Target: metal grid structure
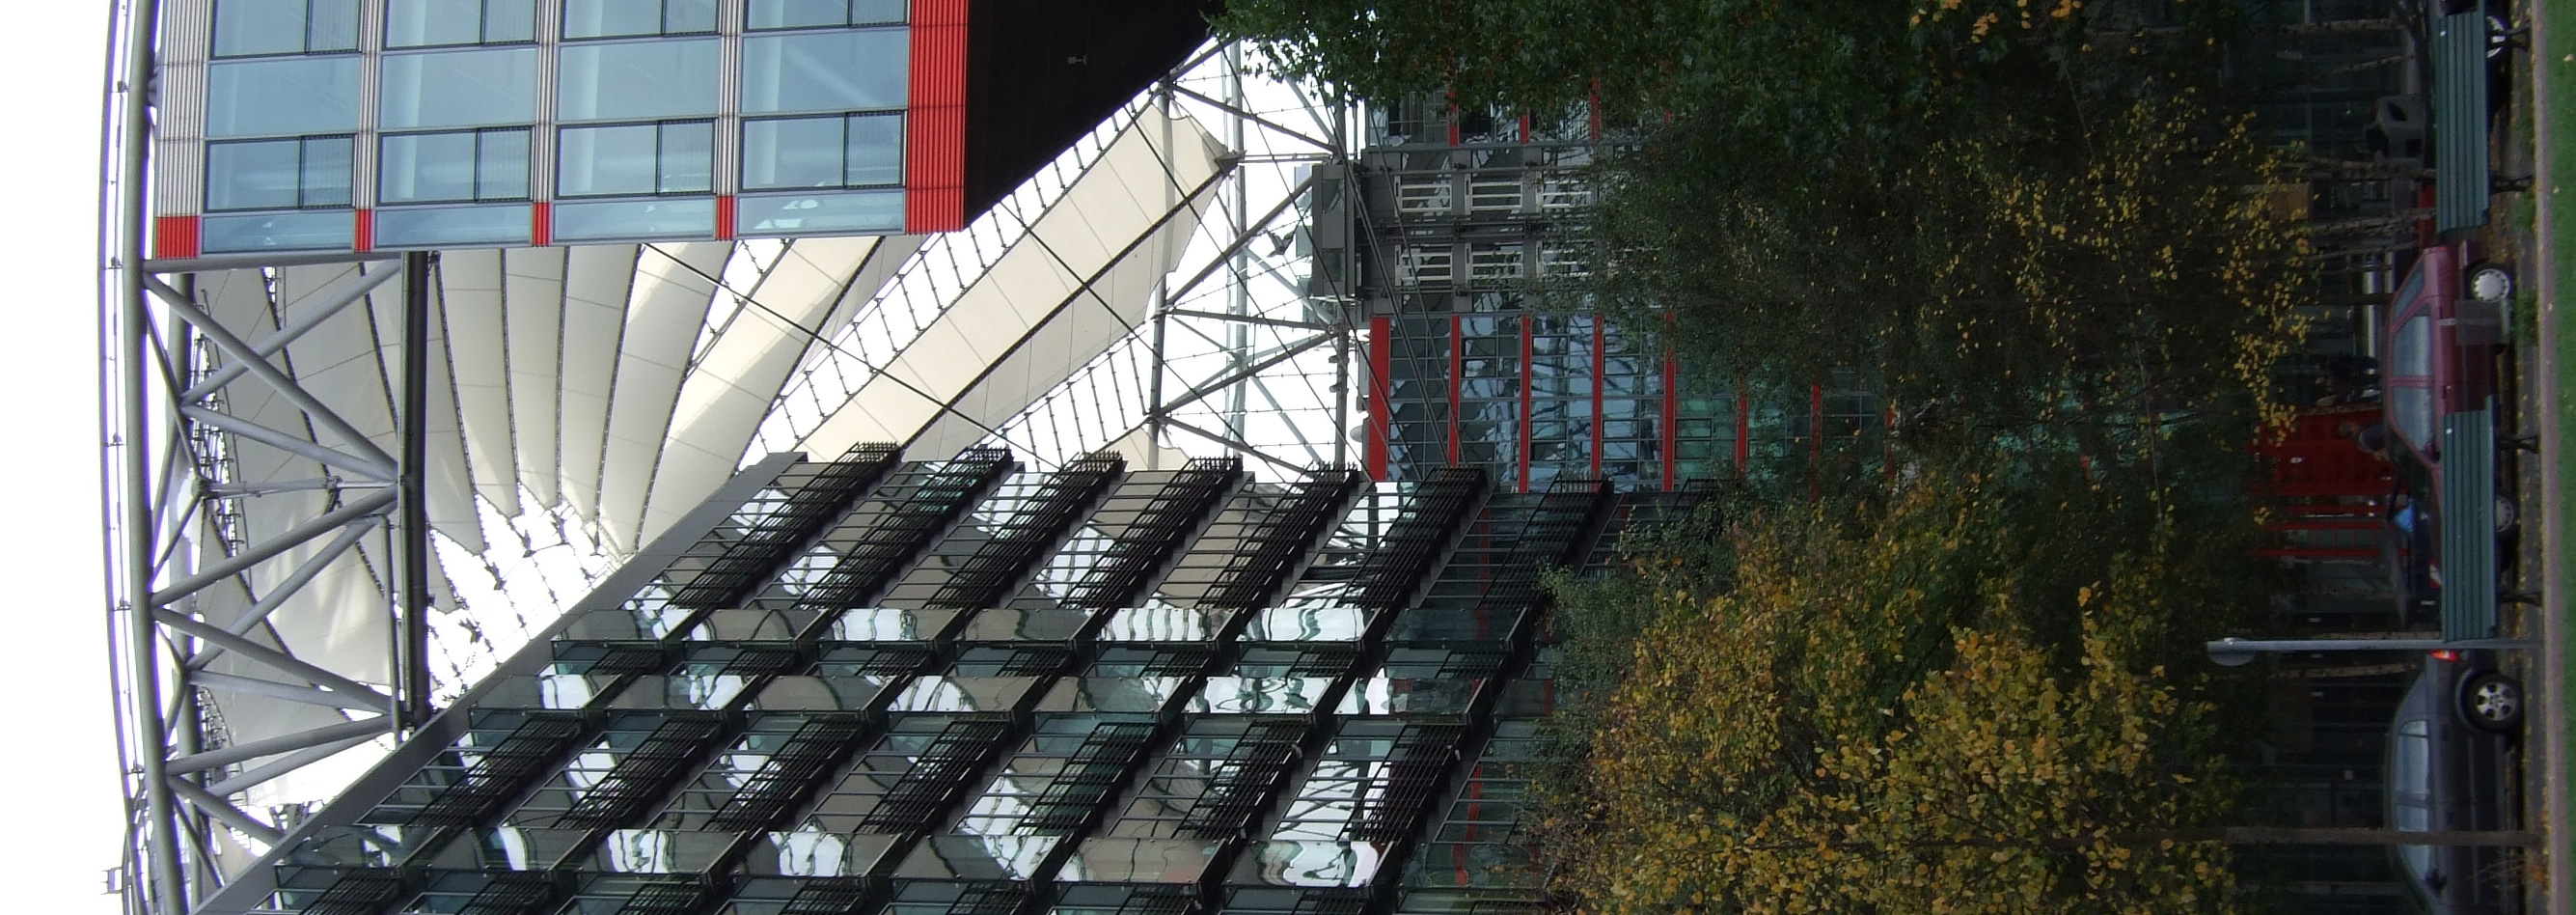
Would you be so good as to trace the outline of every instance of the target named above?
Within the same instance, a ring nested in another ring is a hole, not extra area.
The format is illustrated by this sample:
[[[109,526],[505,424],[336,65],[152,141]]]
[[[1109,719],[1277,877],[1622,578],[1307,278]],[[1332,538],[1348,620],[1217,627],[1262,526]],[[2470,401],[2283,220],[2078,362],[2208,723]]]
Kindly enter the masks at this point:
[[[737,607],[683,608],[673,598],[809,487],[830,486],[832,467],[774,461],[754,467],[497,673],[202,906],[222,915],[594,912],[753,915],[787,913],[1404,912],[1526,906],[1535,900],[1525,872],[1462,874],[1463,861],[1508,861],[1534,725],[1553,705],[1535,570],[1598,564],[1622,526],[1686,510],[1690,493],[1615,492],[1605,481],[1561,479],[1543,493],[1490,493],[1481,476],[1382,484],[1239,481],[1233,467],[1202,467],[1231,482],[1194,512],[1151,509],[1173,491],[1205,489],[1189,470],[1109,470],[1099,463],[988,478],[1012,457],[980,454],[892,469],[806,544],[803,553],[848,552],[953,478],[983,480],[912,549],[890,580],[926,586],[976,543],[993,543],[1051,492],[1105,487],[1066,528],[1103,531],[1104,546],[1067,534],[980,607],[937,607],[937,587],[891,588],[841,604],[802,599],[797,561],[784,562]],[[1067,587],[1142,551],[1163,557],[1119,601],[1092,606]],[[1263,599],[1246,605],[1192,572],[1248,564],[1272,570]],[[644,641],[660,663],[602,673],[590,660]],[[1298,538],[1293,560],[1243,560],[1242,545]],[[1433,539],[1426,558],[1370,563],[1400,539]],[[893,648],[906,663],[847,664],[852,649]],[[732,660],[748,653],[782,658],[747,674]]]
[[[1195,457],[1243,461],[1251,478],[1299,477],[1348,459],[1354,326],[1332,295],[1308,296],[1313,166],[1347,159],[1351,111],[1313,88],[1267,81],[1234,47],[1206,47],[963,232],[940,236],[174,261],[148,260],[144,212],[153,111],[128,89],[151,84],[155,3],[127,0],[115,12],[102,247],[102,411],[110,614],[130,836],[121,882],[130,913],[193,911],[375,759],[395,751],[589,587],[601,582],[722,484],[721,464],[763,468],[771,450],[843,454],[827,424],[866,411],[859,388],[895,377],[898,360],[979,289],[1009,280],[1012,256],[1049,263],[1065,276],[1052,322],[1092,308],[1119,321],[1072,351],[1089,361],[1029,370],[1026,357],[1061,342],[1042,322],[962,389],[914,391],[938,406],[900,453],[935,458],[1006,444],[1038,468],[1088,468],[1103,481],[1125,466],[1180,469]],[[733,542],[696,544],[697,577],[624,624],[623,638],[560,644],[564,662],[606,677],[683,662],[752,677],[811,657],[748,649],[675,656],[666,628],[692,608],[763,602],[753,583],[843,584],[788,553],[847,492],[880,490],[891,449],[790,472],[839,474],[838,482],[783,481],[806,501],[772,505]],[[949,582],[948,605],[976,605],[1058,537],[1101,494],[1068,481]],[[472,819],[490,802],[469,786],[571,753],[542,714],[487,734],[447,814]],[[1082,210],[1086,181],[1143,156],[1181,192],[1121,224]],[[828,641],[851,669],[908,669],[925,657],[900,642]],[[495,401],[494,390],[580,370],[617,385]],[[457,896],[483,904],[576,897],[587,890],[535,887],[505,879]],[[1134,235],[1136,241],[1099,255],[1065,250],[1050,221]],[[564,343],[603,333],[619,343],[601,364],[574,365]],[[525,324],[517,300],[532,289],[560,300],[542,324]],[[615,780],[641,795],[665,789],[668,776],[635,769]],[[664,403],[659,421],[627,428],[630,401]],[[618,301],[582,300],[574,287],[605,275]],[[1201,178],[1184,154],[1193,136],[1212,138]],[[576,444],[595,449],[593,478],[572,479]],[[657,393],[632,368],[680,365]],[[766,410],[723,406],[747,393],[767,400]]]

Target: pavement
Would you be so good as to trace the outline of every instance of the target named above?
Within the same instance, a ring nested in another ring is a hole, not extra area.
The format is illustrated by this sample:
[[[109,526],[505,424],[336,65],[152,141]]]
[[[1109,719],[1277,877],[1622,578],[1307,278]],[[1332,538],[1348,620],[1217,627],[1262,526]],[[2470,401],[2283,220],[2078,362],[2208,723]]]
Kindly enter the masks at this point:
[[[2543,645],[2541,702],[2542,810],[2547,839],[2544,858],[2547,913],[2576,915],[2575,833],[2570,832],[2570,780],[2576,777],[2576,757],[2569,753],[2569,718],[2572,711],[2567,644],[2572,636],[2566,614],[2567,510],[2562,469],[2565,457],[2564,398],[2558,355],[2560,335],[2557,280],[2562,226],[2557,221],[2561,175],[2553,173],[2553,123],[2571,116],[2553,106],[2549,78],[2556,68],[2576,66],[2559,58],[2576,49],[2552,50],[2549,25],[2551,0],[2527,0],[2523,23],[2528,27],[2530,94],[2535,119],[2532,193],[2537,196],[2531,268],[2520,272],[2536,282],[2536,335],[2526,351],[2537,356],[2525,378],[2523,416],[2537,420],[2540,471],[2537,492],[2525,489],[2525,519],[2531,518],[2530,507],[2537,503],[2541,537],[2536,538],[2541,598],[2536,620]],[[2576,99],[2559,99],[2557,104],[2576,104]],[[2526,582],[2532,563],[2524,564]]]

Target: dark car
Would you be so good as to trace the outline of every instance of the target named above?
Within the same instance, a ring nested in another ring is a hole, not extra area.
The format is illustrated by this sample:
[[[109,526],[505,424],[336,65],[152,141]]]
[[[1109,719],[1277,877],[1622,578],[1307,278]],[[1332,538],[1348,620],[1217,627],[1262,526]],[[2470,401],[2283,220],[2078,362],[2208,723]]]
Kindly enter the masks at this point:
[[[2386,771],[2387,826],[2402,831],[2510,830],[2514,819],[2503,798],[2509,743],[2524,718],[2523,691],[2518,681],[2496,670],[2492,651],[2436,651],[2427,658],[2422,672],[2401,702],[2391,727]],[[2500,913],[2519,891],[2504,849],[2496,846],[2392,845],[2391,858],[2406,882],[2435,915]]]

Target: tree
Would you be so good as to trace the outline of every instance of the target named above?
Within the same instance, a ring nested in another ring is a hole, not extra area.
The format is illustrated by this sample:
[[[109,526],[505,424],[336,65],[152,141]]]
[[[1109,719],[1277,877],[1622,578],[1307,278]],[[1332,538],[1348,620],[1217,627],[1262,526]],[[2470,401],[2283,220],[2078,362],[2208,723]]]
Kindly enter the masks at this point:
[[[2269,369],[2299,337],[2293,310],[2308,281],[2299,231],[2268,207],[2262,190],[2291,180],[2287,162],[2250,133],[2246,119],[2216,116],[2189,91],[2166,98],[2110,99],[2108,107],[2010,112],[1943,131],[1913,164],[1879,175],[1850,172],[1814,189],[1765,177],[1794,166],[1737,143],[1725,125],[1686,121],[1600,174],[1603,200],[1591,223],[1595,255],[1605,265],[1575,295],[1636,327],[1661,332],[1698,375],[1720,382],[1797,387],[1837,370],[1858,370],[1902,411],[1931,411],[1974,442],[2074,431],[2091,454],[2117,448],[2103,419],[2249,405],[2262,397]],[[2134,425],[2125,447],[2144,446]]]
[[[1730,591],[1697,594],[1687,576],[1649,574],[1655,618],[1635,640],[1626,677],[1591,698],[1580,760],[1552,780],[1540,848],[1552,859],[1551,888],[1584,911],[2201,912],[2234,907],[2227,847],[2205,830],[2229,817],[2239,794],[2224,765],[2222,692],[2167,665],[2229,614],[2253,612],[2240,555],[2206,549],[2203,540],[2240,542],[2249,524],[2176,536],[2197,509],[2120,485],[2008,490],[1987,478],[1943,475],[1918,480],[1886,506],[1843,515],[1826,508],[1776,509],[1736,527]],[[1583,613],[1593,595],[1576,586],[1560,612]]]
[[[2080,37],[2080,0],[2075,0],[1869,0],[1789,4],[1773,0],[1232,0],[1214,25],[1221,36],[1252,41],[1283,75],[1318,79],[1376,103],[1441,96],[1463,111],[1502,109],[1549,116],[1585,105],[1619,121],[1646,123],[1699,114],[1735,126],[1745,143],[1766,146],[1779,161],[1835,166],[1856,155],[1875,162],[1900,152],[1913,125],[1986,79],[2042,81],[2053,77],[2048,48]]]

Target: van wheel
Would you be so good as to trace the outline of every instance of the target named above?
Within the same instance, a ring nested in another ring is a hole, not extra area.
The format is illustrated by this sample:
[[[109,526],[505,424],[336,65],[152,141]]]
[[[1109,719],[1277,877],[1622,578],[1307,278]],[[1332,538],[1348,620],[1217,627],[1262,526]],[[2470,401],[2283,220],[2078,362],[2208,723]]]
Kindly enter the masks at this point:
[[[2491,262],[2483,262],[2472,265],[2464,274],[2464,289],[2471,298],[2486,304],[2501,304],[2511,299],[2515,288],[2515,280],[2511,270],[2503,265]]]
[[[2485,672],[2473,676],[2461,690],[2460,709],[2465,719],[2480,730],[2500,734],[2511,734],[2521,726],[2525,712],[2525,695],[2522,685],[2512,677],[2497,672]]]

